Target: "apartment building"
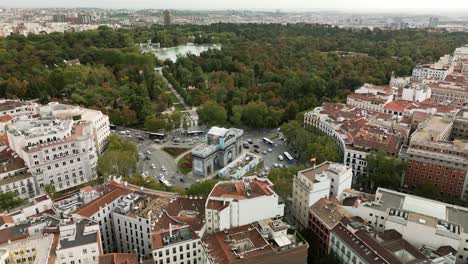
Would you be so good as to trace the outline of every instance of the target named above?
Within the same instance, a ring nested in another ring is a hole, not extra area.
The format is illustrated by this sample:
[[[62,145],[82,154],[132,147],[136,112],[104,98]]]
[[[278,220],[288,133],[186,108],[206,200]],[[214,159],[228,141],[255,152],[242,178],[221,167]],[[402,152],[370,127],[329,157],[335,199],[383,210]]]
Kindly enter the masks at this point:
[[[288,232],[288,225],[280,220],[275,220],[267,219],[260,222],[232,228],[228,230],[216,232],[207,236],[202,239],[203,253],[203,264],[222,264],[245,263],[268,264],[280,264],[284,263],[301,264],[307,262],[307,254],[308,244],[299,236],[296,233]]]
[[[433,64],[425,64],[423,65],[418,65],[413,69],[412,76],[412,80],[417,81],[429,79],[432,80],[443,80],[453,71],[453,67],[452,66]]]
[[[58,119],[64,119],[79,120],[86,121],[90,125],[95,144],[95,147],[99,155],[106,149],[107,145],[107,139],[110,134],[110,126],[109,117],[105,115],[100,111],[96,110],[83,108],[78,106],[68,105],[63,104],[56,102],[52,102],[48,104],[40,107],[38,112],[43,116],[51,116]]]
[[[344,189],[351,188],[352,178],[352,169],[342,164],[327,162],[325,162],[317,166],[300,171],[296,175],[293,180],[293,189],[292,196],[291,211],[294,221],[300,228],[304,228],[308,227],[309,207],[322,198],[334,198],[339,197]]]
[[[468,263],[468,227],[466,219],[468,219],[468,209],[463,207],[447,204],[437,201],[399,192],[382,188],[379,188],[370,200],[363,199],[358,195],[354,197],[349,197],[343,202],[344,206],[350,213],[363,219],[367,224],[380,233],[386,230],[394,230],[401,234],[402,238],[420,250],[430,251],[434,252],[439,251],[451,252],[456,258],[456,263]]]
[[[445,115],[434,115],[427,120],[419,124],[418,129],[413,133],[408,147],[403,147],[400,153],[400,157],[407,161],[407,168],[404,177],[404,186],[411,189],[414,189],[427,182],[431,183],[442,193],[456,197],[462,198],[466,197],[467,179],[466,175],[467,171],[468,161],[465,156],[468,154],[468,146],[464,141],[457,139],[451,141],[452,135],[452,129],[454,122],[455,114],[447,114]]]
[[[19,197],[23,199],[30,199],[34,197],[40,193],[40,190],[38,190],[37,182],[26,166],[23,160],[7,146],[3,146],[3,150],[0,151],[0,193],[5,192],[13,192]]]
[[[241,180],[226,182],[220,182],[215,185],[207,199],[205,209],[205,216],[207,228],[207,233],[211,234],[220,231],[253,223],[265,219],[282,217],[284,214],[284,204],[280,202],[278,194],[274,192],[272,183],[267,178],[246,177]]]
[[[37,114],[39,105],[36,102],[30,101],[12,100],[6,99],[0,99],[0,115],[8,115],[14,119],[18,118],[19,117],[29,117]]]
[[[419,264],[455,264],[455,257],[452,252],[434,251],[428,256],[409,243],[409,242],[402,238],[401,234],[394,230],[386,230],[381,233],[376,233],[367,226],[358,221],[354,221],[348,218],[344,218],[331,230],[330,237],[330,253],[332,253],[343,263],[370,264],[404,264],[408,263]]]
[[[308,224],[307,226],[310,230],[312,234],[314,243],[316,244],[312,244],[311,247],[318,256],[324,256],[329,253],[330,233],[333,228],[340,222],[342,218],[352,216],[348,211],[341,207],[341,204],[335,199],[325,198],[321,198],[308,208]]]
[[[125,182],[121,183],[118,181],[112,181],[104,186],[104,193],[99,197],[84,205],[71,214],[76,218],[82,217],[91,219],[99,223],[103,251],[105,254],[115,252],[119,252],[118,250],[127,251],[128,248],[136,250],[140,249],[138,257],[139,259],[145,248],[144,254],[148,257],[152,254],[148,248],[148,242],[141,245],[140,228],[143,230],[143,225],[147,223],[148,217],[144,219],[142,217],[138,218],[134,217],[136,215],[128,213],[132,216],[127,218],[127,213],[123,213],[119,208],[126,203],[133,211],[135,206],[128,202],[132,197],[139,196],[145,197],[145,201],[148,199],[154,199],[159,200],[160,197],[175,197],[173,193],[160,192],[130,185]],[[123,241],[127,236],[121,238],[118,232],[124,232],[127,227],[126,233],[132,235],[134,240]],[[137,226],[134,219],[141,219]],[[136,245],[136,236],[138,236],[139,246]],[[135,253],[135,251],[130,252],[120,252],[121,253]],[[122,219],[114,222],[114,218]],[[131,221],[133,227],[129,229]],[[156,215],[156,210],[151,213]],[[128,207],[123,206],[126,210]]]
[[[467,45],[460,47],[456,48],[453,54],[453,61],[456,62],[460,62],[462,60],[468,59],[468,45]]]
[[[346,103],[349,105],[355,106],[363,109],[380,112],[384,112],[384,107],[386,103],[391,102],[382,98],[378,97],[375,95],[370,93],[366,94],[353,93],[349,95],[348,94]]]
[[[81,219],[77,220],[73,219],[67,219],[62,221],[59,227],[59,240],[57,246],[55,264],[73,264],[80,263],[97,264],[99,255],[102,254],[102,250],[100,238],[99,224],[93,220],[85,219]]]
[[[206,233],[205,209],[206,199],[201,197],[178,197],[170,200],[161,213],[157,215],[157,218],[153,220],[152,229],[152,248],[153,260],[157,263],[166,264],[170,263],[191,264],[202,263],[202,252],[201,239]]]
[[[224,167],[238,157],[243,152],[243,130],[234,128],[227,129],[216,127],[212,127],[208,132],[206,136],[206,143],[203,144],[196,147],[192,150],[193,168],[193,174],[199,176],[208,176],[212,174],[217,170]]]
[[[406,134],[409,134],[410,125],[400,122],[388,114],[367,110],[354,106],[332,103],[323,103],[321,107],[317,107],[312,111],[305,113],[304,118],[304,125],[307,127],[313,127],[317,128],[325,134],[334,138],[338,146],[342,162],[353,170],[353,180],[362,175],[366,175],[367,171],[367,164],[366,157],[372,151],[382,150],[391,156],[396,156],[399,150],[400,146],[405,140]]]
[[[456,107],[460,108],[467,102],[468,98],[468,84],[465,79],[465,78],[460,76],[456,80],[435,82],[429,85],[432,91],[432,99],[435,104],[449,104]]]

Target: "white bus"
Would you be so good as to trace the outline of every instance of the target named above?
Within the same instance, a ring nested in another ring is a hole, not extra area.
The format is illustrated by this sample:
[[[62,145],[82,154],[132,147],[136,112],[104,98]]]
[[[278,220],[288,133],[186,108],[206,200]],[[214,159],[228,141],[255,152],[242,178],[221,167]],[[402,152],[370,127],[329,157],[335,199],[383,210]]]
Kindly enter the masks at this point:
[[[285,158],[287,159],[289,163],[292,163],[294,159],[293,158],[288,152],[285,152],[283,153]]]
[[[171,183],[166,179],[164,177],[160,177],[162,178],[159,178],[160,183],[161,183],[166,186],[168,187],[172,187]]]
[[[268,138],[264,137],[266,138],[263,138],[263,141],[267,144],[271,145],[272,147],[274,144],[274,142]]]

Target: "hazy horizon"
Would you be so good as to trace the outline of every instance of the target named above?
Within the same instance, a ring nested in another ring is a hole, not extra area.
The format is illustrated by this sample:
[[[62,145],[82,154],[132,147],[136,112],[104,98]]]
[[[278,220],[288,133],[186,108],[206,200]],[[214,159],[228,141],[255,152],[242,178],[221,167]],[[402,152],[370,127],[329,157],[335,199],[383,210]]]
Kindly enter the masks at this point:
[[[0,0],[0,7],[39,8],[75,8],[80,7],[87,8],[111,8],[116,9],[120,8],[135,9],[169,9],[192,10],[269,10],[282,9],[286,11],[333,11],[356,12],[392,12],[425,13],[430,12],[435,13],[440,12],[461,13],[465,10],[468,10],[468,1],[450,0],[443,1],[437,0],[415,0],[411,1],[403,0],[395,0],[391,1],[385,0],[293,0],[286,1],[282,0],[275,1],[255,0],[222,1],[212,0],[202,0],[194,1],[182,0],[160,1],[156,2],[149,0],[63,0],[26,0],[10,1]]]

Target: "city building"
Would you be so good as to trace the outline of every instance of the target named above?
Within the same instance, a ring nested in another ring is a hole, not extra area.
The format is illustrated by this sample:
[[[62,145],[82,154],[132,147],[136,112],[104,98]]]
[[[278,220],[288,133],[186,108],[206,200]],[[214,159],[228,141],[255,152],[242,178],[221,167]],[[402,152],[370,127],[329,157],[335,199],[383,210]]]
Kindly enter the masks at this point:
[[[6,129],[10,124],[11,126],[12,122],[13,118],[9,115],[1,115],[0,118],[0,135],[5,135],[6,133]]]
[[[409,263],[416,264],[455,264],[455,256],[450,252],[438,255],[434,254],[427,256],[420,251],[403,238],[399,232],[391,229],[381,233],[377,233],[365,225],[357,221],[353,221],[347,218],[343,218],[331,231],[330,236],[330,253],[334,254],[343,263],[380,264],[405,264]]]
[[[53,22],[55,22],[64,23],[66,18],[67,17],[63,14],[54,14],[53,17]]]
[[[391,115],[374,111],[366,110],[354,106],[332,103],[323,103],[321,107],[317,107],[313,111],[305,113],[304,118],[304,123],[305,127],[313,127],[317,128],[325,134],[334,138],[337,144],[342,163],[353,169],[353,180],[362,175],[366,175],[367,171],[367,164],[366,157],[372,151],[382,150],[391,156],[396,156],[399,151],[401,145],[405,140],[406,134],[409,134],[410,125],[405,123],[399,123],[397,119]]]
[[[206,143],[203,144],[196,147],[192,150],[192,154],[193,174],[197,176],[208,176],[212,174],[217,170],[226,166],[239,156],[243,150],[243,130],[234,128],[226,129],[227,128],[212,127],[208,132],[206,136]]]
[[[310,230],[312,234],[312,240],[315,244],[310,245],[312,250],[314,250],[315,254],[319,256],[324,256],[329,253],[330,233],[333,228],[340,222],[342,218],[347,217],[352,217],[351,213],[349,213],[346,209],[342,208],[340,204],[336,199],[324,198],[320,198],[320,200],[316,201],[313,205],[308,208],[308,224],[307,226]]]
[[[0,172],[0,193],[5,192],[13,192],[20,198],[25,199],[29,199],[33,198],[41,192],[38,188],[37,183],[35,179],[26,166],[23,160],[15,153],[8,147],[3,147],[3,150],[0,151],[0,166],[3,168]]]
[[[48,184],[53,185],[56,191],[64,190],[84,183],[96,178],[97,154],[94,142],[94,139],[90,125],[84,122],[78,122],[76,123],[72,120],[62,120],[43,117],[35,119],[22,119],[18,120],[8,128],[8,141],[11,148],[22,158],[37,182],[40,189],[45,188]]]
[[[137,205],[133,202],[136,196],[139,204],[143,205],[143,203],[150,204],[153,199],[156,204],[166,200],[170,197],[175,197],[174,193],[161,192],[147,189],[120,182],[119,180],[113,180],[104,186],[104,192],[101,196],[82,206],[77,210],[71,214],[75,218],[89,218],[99,223],[103,253],[106,254],[115,252],[138,254],[138,258],[144,257],[149,258],[151,257],[150,243],[148,237],[150,224],[149,217],[151,214],[156,215],[158,211],[147,210],[149,214],[146,217],[138,216],[134,213]],[[143,233],[143,227],[146,227],[145,232]],[[138,238],[139,243],[135,242]],[[144,234],[147,236],[140,237]]]
[[[82,108],[83,107],[62,104],[55,102],[50,103],[40,107],[39,112],[41,116],[50,116],[58,119],[65,120],[79,120],[86,121],[91,127],[94,140],[97,152],[100,154],[106,149],[108,136],[110,135],[110,126],[109,117],[98,110]]]
[[[412,80],[416,81],[427,80],[443,80],[453,71],[453,67],[444,65],[434,64],[426,64],[422,65],[418,65],[413,69],[412,76]]]
[[[171,24],[171,11],[169,10],[165,10],[163,11],[163,15],[164,25],[166,26],[170,26]]]
[[[99,255],[99,259],[98,263],[101,264],[138,264],[140,263],[135,254],[121,253],[111,253],[107,254]]]
[[[445,251],[452,252],[457,259],[456,263],[468,263],[468,227],[466,219],[468,218],[468,208],[448,204],[408,194],[382,188],[378,189],[371,199],[364,199],[359,194],[353,197],[349,196],[343,200],[343,207],[354,215],[363,219],[367,224],[380,233],[386,230],[394,230],[401,234],[402,238],[421,251],[441,251],[441,249],[450,249]]]
[[[404,187],[414,189],[428,182],[434,185],[440,192],[451,196],[463,198],[466,197],[467,177],[466,178],[468,162],[466,156],[468,153],[468,146],[463,140],[457,139],[451,140],[452,136],[452,129],[454,122],[455,114],[446,114],[444,115],[434,115],[427,120],[419,124],[418,128],[411,136],[409,146],[402,147],[399,157],[407,161],[407,168],[404,177]],[[457,133],[463,133],[460,129]]]
[[[97,264],[99,255],[102,254],[102,250],[100,238],[99,224],[98,223],[88,219],[81,219],[77,220],[73,219],[67,219],[62,221],[59,227],[59,239],[56,252],[56,259],[55,263],[59,264],[92,263]]]
[[[220,264],[243,263],[268,264],[280,264],[284,263],[301,264],[307,262],[307,251],[308,247],[307,243],[294,233],[288,233],[288,226],[280,220],[276,220],[266,219],[265,221],[236,227],[223,231],[219,231],[213,234],[207,235],[202,241],[204,255],[203,260],[203,264]]]
[[[225,178],[240,179],[255,168],[259,163],[263,161],[262,157],[249,152],[245,152],[237,158],[222,169],[218,173],[219,176]]]
[[[8,115],[14,119],[18,118],[19,117],[29,117],[37,114],[39,105],[36,103],[32,101],[11,100],[9,99],[0,99],[0,115]]]
[[[218,182],[212,190],[207,199],[205,209],[205,215],[207,230],[209,234],[249,224],[266,219],[272,218],[274,219],[284,216],[284,204],[279,200],[279,196],[274,192],[272,183],[267,178],[246,177],[241,180],[224,182]]]
[[[453,54],[453,61],[456,62],[461,62],[463,60],[468,59],[468,45],[464,45],[464,46],[456,48]]]
[[[291,210],[294,221],[294,224],[298,224],[302,228],[308,227],[309,207],[322,198],[334,198],[339,197],[344,189],[351,188],[352,178],[352,169],[342,164],[327,162],[325,162],[317,166],[300,171],[296,175],[293,180],[293,186]]]
[[[349,95],[348,94],[346,103],[349,105],[355,106],[363,109],[368,110],[380,112],[384,112],[384,107],[386,103],[391,102],[381,98],[380,98],[370,93],[365,94],[353,93]]]
[[[435,82],[429,85],[432,91],[432,99],[435,104],[448,104],[459,108],[463,106],[468,100],[468,84],[465,78],[461,76],[455,76],[448,80]]]
[[[92,22],[92,17],[89,15],[84,14],[80,14],[78,17],[80,25],[81,24],[88,24]]]
[[[401,100],[417,102],[422,102],[432,97],[432,92],[431,87],[426,84],[420,83],[412,83],[404,86],[402,90],[402,96]]]

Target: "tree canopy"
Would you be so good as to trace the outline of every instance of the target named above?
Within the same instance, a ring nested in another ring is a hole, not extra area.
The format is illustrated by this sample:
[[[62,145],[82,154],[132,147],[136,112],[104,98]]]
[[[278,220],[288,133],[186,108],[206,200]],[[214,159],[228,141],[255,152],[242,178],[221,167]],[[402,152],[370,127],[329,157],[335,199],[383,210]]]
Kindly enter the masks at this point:
[[[367,188],[373,192],[377,187],[381,187],[395,189],[399,187],[401,182],[401,176],[405,168],[405,162],[397,158],[388,156],[384,151],[376,151],[378,152],[373,152],[366,157],[367,167],[367,176],[359,176],[359,181]]]
[[[127,177],[131,177],[137,172],[137,168],[138,154],[136,145],[130,141],[121,138],[115,134],[111,134],[108,138],[108,147],[104,154],[99,157],[98,162],[98,173],[103,176],[114,175]]]
[[[17,196],[14,192],[6,192],[4,193],[0,193],[0,210],[9,210],[19,206],[23,204],[25,201]]]

